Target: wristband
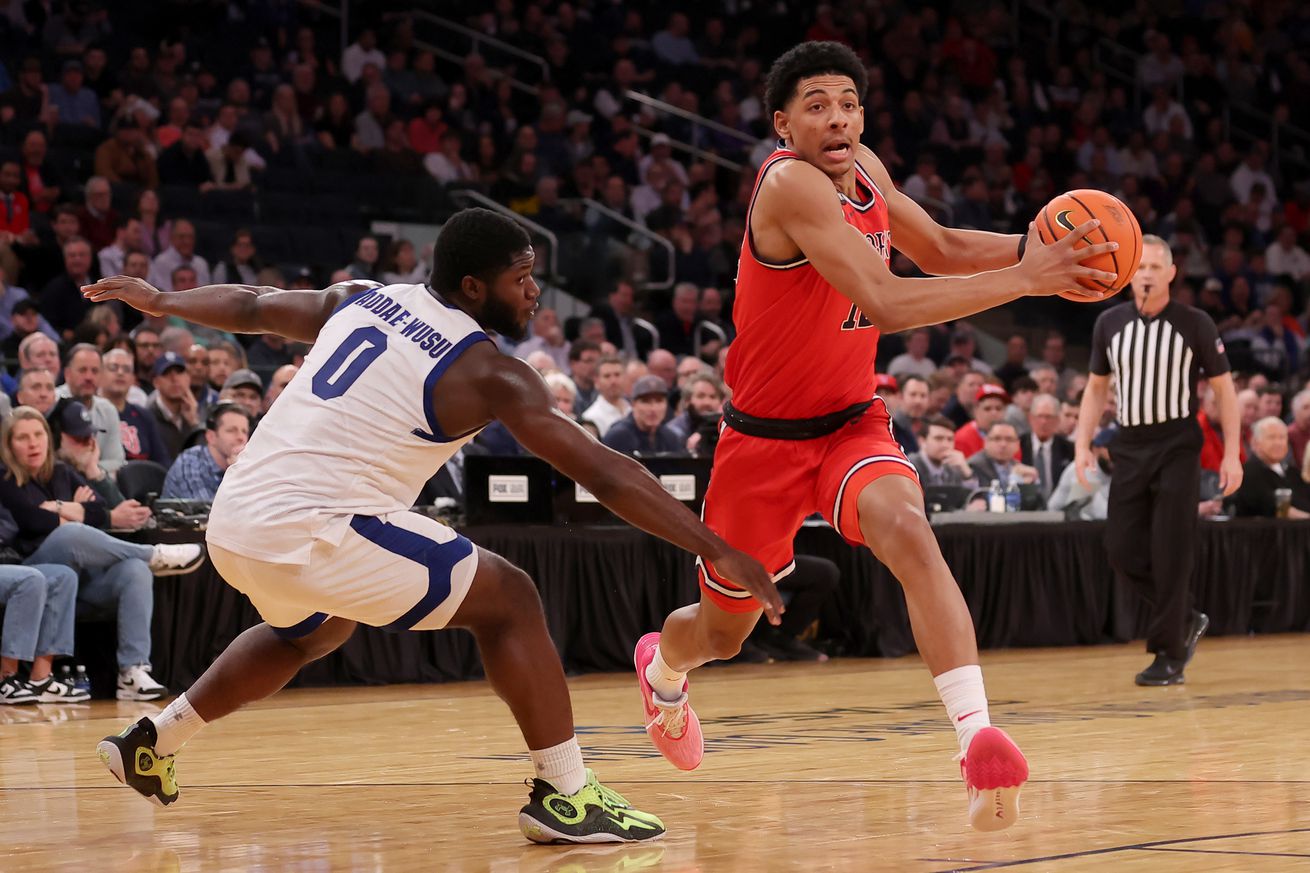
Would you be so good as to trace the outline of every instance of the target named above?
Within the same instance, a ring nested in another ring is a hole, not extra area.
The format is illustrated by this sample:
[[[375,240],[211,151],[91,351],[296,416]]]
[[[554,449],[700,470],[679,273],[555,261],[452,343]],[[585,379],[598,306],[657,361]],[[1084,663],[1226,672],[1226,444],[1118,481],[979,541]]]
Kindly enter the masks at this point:
[[[1018,259],[1021,261],[1024,255],[1026,249],[1027,235],[1024,234],[1020,236],[1020,240],[1018,244],[1017,251]]]

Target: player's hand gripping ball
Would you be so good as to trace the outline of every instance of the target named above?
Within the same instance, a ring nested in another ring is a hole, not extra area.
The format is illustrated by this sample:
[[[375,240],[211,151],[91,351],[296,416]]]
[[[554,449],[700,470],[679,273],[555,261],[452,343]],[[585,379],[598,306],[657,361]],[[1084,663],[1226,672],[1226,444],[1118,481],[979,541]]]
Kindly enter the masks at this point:
[[[1085,240],[1078,243],[1075,248],[1085,247],[1090,243],[1119,242],[1119,249],[1090,259],[1083,264],[1118,275],[1114,283],[1107,283],[1091,279],[1078,280],[1086,292],[1061,292],[1060,297],[1080,303],[1096,302],[1112,296],[1127,286],[1138,268],[1142,252],[1142,233],[1137,220],[1130,209],[1113,195],[1095,189],[1079,189],[1056,196],[1039,213],[1036,220],[1039,236],[1043,244],[1052,244],[1088,220],[1099,219],[1101,223]]]

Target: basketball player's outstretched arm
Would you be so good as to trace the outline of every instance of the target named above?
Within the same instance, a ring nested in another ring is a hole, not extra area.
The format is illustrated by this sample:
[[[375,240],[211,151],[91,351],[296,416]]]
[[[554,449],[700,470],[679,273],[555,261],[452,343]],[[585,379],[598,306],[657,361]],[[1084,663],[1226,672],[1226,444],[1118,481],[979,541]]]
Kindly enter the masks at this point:
[[[925,273],[937,276],[969,275],[1013,266],[1019,261],[1018,248],[1021,236],[968,229],[947,227],[938,223],[914,200],[897,189],[885,167],[872,151],[862,144],[857,149],[859,160],[882,191],[888,204],[893,246],[912,260]]]
[[[117,299],[149,315],[175,316],[185,320],[234,333],[274,333],[298,341],[313,342],[324,324],[346,296],[370,286],[368,284],[342,283],[323,290],[286,290],[269,287],[232,284],[208,285],[182,292],[161,292],[143,280],[125,276],[114,276],[84,287],[82,296],[96,303]]]
[[[1024,260],[1007,268],[958,277],[903,278],[893,275],[881,256],[856,228],[846,222],[828,176],[804,161],[786,161],[765,177],[750,218],[757,242],[763,233],[775,240],[785,236],[839,292],[850,299],[880,330],[891,333],[965,317],[1028,295],[1046,296],[1078,288],[1078,278],[1115,282],[1116,275],[1082,265],[1080,261],[1114,250],[1118,244],[1104,242],[1077,249],[1073,247],[1100,223],[1089,220],[1053,245],[1043,245],[1031,223]]]
[[[777,624],[784,607],[769,574],[759,562],[726,544],[680,502],[669,495],[655,477],[632,458],[609,449],[556,409],[553,396],[539,374],[524,362],[479,345],[467,351],[445,376],[439,413],[456,406],[465,408],[481,399],[486,417],[500,420],[525,449],[548,462],[596,496],[599,501],[629,523],[703,558],[721,575],[750,592],[762,605],[771,623]]]

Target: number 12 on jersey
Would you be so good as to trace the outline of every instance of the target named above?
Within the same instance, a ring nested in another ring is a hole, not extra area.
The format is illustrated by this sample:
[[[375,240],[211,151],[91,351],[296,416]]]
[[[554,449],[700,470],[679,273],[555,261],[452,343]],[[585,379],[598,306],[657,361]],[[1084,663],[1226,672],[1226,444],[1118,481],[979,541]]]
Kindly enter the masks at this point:
[[[312,378],[312,392],[321,399],[328,400],[337,398],[345,394],[364,372],[387,349],[387,338],[384,332],[376,326],[364,326],[353,331],[329,357]]]
[[[841,330],[854,330],[875,327],[863,312],[859,310],[857,305],[852,303],[848,314],[841,326]]]

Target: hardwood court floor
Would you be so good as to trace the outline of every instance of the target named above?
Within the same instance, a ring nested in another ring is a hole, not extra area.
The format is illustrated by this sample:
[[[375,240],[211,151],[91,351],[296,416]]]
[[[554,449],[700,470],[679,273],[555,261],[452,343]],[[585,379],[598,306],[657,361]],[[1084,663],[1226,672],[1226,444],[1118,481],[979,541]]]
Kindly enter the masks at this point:
[[[1024,794],[1024,819],[1007,833],[970,833],[950,729],[917,658],[704,670],[693,682],[709,745],[705,763],[693,774],[679,774],[653,753],[639,725],[640,701],[628,675],[586,677],[571,682],[583,746],[603,780],[666,820],[670,833],[659,843],[608,848],[536,847],[526,843],[515,828],[529,767],[507,711],[482,683],[287,692],[201,732],[178,756],[182,799],[168,810],[154,808],[117,785],[96,761],[95,742],[154,705],[118,704],[0,711],[0,871],[37,871],[476,871],[480,873],[589,873],[593,871],[932,871],[965,870],[1262,871],[1310,869],[1310,637],[1204,640],[1185,687],[1139,690],[1131,676],[1147,662],[1139,646],[991,652],[984,659],[994,721],[1010,729],[1030,757],[1033,777]]]

